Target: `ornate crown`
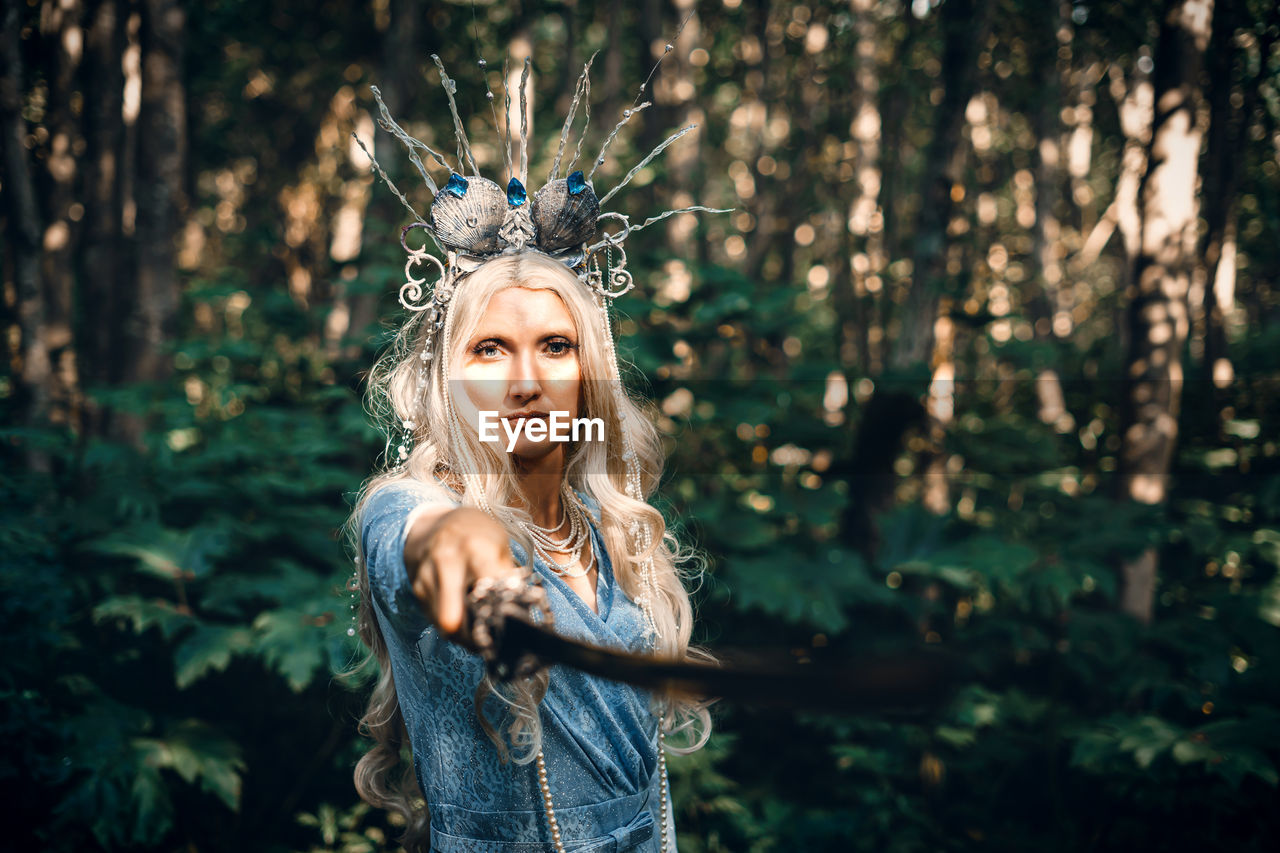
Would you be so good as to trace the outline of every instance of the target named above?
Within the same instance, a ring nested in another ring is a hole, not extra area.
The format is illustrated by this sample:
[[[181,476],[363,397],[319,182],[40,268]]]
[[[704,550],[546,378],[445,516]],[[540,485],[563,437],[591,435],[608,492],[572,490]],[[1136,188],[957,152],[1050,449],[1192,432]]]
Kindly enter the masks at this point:
[[[606,297],[614,298],[635,287],[622,244],[633,233],[676,214],[687,212],[731,212],[698,205],[663,211],[636,225],[622,212],[601,212],[604,205],[670,145],[697,126],[689,124],[669,136],[632,168],[618,184],[599,197],[591,181],[620,131],[632,118],[652,104],[639,101],[662,60],[655,64],[637,97],[605,139],[588,173],[574,167],[581,155],[590,119],[590,71],[595,55],[584,65],[560,134],[559,145],[546,184],[530,197],[528,193],[528,112],[525,94],[530,65],[526,58],[520,82],[520,163],[512,162],[510,126],[506,138],[505,159],[509,180],[505,191],[497,183],[481,176],[456,105],[457,82],[448,76],[438,56],[433,55],[448,102],[457,146],[457,169],[437,150],[406,133],[390,114],[376,86],[371,89],[380,110],[379,125],[402,143],[433,197],[428,219],[421,216],[386,174],[363,142],[356,138],[377,173],[416,220],[402,230],[401,244],[408,254],[399,302],[412,312],[431,311],[427,318],[435,330],[442,326],[449,299],[459,279],[495,255],[532,248],[567,264],[589,288]],[[571,129],[580,104],[586,117],[564,177],[559,177]],[[442,188],[429,173],[419,153],[423,152],[450,174]],[[419,248],[409,246],[409,233],[420,228],[427,237]],[[438,276],[431,285],[420,269],[424,262],[437,268]],[[498,124],[493,91],[486,91],[496,129]],[[609,219],[617,223],[617,231],[604,232],[601,225]],[[444,261],[427,251],[431,241],[442,251]],[[510,116],[511,96],[505,93],[506,114]],[[666,43],[663,57],[674,48]]]

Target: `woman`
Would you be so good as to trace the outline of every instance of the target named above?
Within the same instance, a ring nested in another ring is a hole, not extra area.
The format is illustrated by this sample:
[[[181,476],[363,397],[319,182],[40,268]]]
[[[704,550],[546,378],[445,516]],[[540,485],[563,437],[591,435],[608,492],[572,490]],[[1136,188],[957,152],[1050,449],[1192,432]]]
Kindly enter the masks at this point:
[[[482,661],[459,644],[469,642],[464,616],[467,590],[481,578],[519,578],[530,570],[546,591],[556,630],[593,643],[684,658],[692,622],[688,595],[676,571],[685,556],[645,498],[658,482],[661,464],[657,431],[617,384],[616,356],[601,297],[561,261],[527,248],[497,256],[457,281],[440,327],[412,321],[370,377],[371,400],[389,403],[414,442],[399,466],[371,477],[362,491],[349,526],[358,539],[359,633],[382,669],[361,726],[377,743],[356,766],[356,788],[369,803],[401,813],[409,825],[403,843],[410,850],[452,851],[663,851],[676,849],[658,719],[670,730],[701,721],[699,747],[707,735],[706,710],[560,667],[532,682],[511,686],[484,684]],[[533,440],[522,427],[553,412],[602,420],[604,433],[569,443]],[[481,413],[497,412],[500,442],[481,441]],[[405,736],[414,764],[395,777]]]

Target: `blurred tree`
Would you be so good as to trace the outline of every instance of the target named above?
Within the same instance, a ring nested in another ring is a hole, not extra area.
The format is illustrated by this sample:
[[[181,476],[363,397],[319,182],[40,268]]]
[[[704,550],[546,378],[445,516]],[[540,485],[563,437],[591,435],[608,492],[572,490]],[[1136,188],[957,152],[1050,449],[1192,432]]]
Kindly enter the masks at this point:
[[[1205,226],[1198,252],[1205,269],[1198,269],[1203,304],[1192,307],[1203,328],[1203,371],[1219,389],[1229,385],[1235,374],[1229,357],[1226,320],[1235,300],[1235,257],[1237,249],[1236,208],[1242,160],[1245,156],[1247,137],[1253,124],[1280,25],[1280,6],[1272,5],[1256,38],[1257,71],[1250,68],[1253,51],[1240,46],[1255,41],[1253,34],[1241,28],[1252,23],[1244,0],[1216,0],[1211,42],[1207,52],[1209,121],[1203,163],[1203,188],[1201,204]]]
[[[154,382],[165,379],[173,369],[169,348],[177,330],[180,297],[176,245],[187,211],[187,102],[183,77],[186,36],[186,12],[180,0],[146,0],[140,10],[141,84],[138,109],[137,234],[138,257],[135,290],[127,280],[119,282],[126,288],[129,311],[126,325],[128,346],[124,354],[123,379],[133,382]],[[132,440],[141,440],[136,426],[127,431]]]
[[[76,91],[83,50],[83,8],[79,2],[49,2],[40,3],[41,43],[48,95],[42,124],[49,135],[41,174],[36,181],[41,202],[37,224],[42,230],[43,342],[51,372],[49,419],[54,423],[73,425],[79,424],[78,361],[72,330],[74,315],[74,237],[85,208],[79,198],[79,156],[84,147],[79,118],[84,103]]]
[[[132,128],[122,121],[125,83],[126,32],[129,4],[120,0],[99,0],[89,8],[85,31],[84,90],[84,122],[85,154],[81,161],[84,174],[84,222],[78,274],[78,302],[95,307],[77,326],[77,345],[82,382],[95,388],[113,385],[122,380],[124,360],[115,357],[118,332],[125,324],[123,283],[130,280],[131,244],[124,231],[124,212],[131,197],[132,151],[128,144],[137,141]],[[90,393],[86,399],[85,428],[92,434],[109,434],[108,413]]]
[[[48,335],[48,312],[41,268],[42,238],[40,224],[42,219],[26,147],[27,133],[24,109],[31,74],[23,62],[21,37],[26,23],[17,4],[7,4],[3,26],[4,74],[0,82],[0,107],[3,111],[4,188],[9,258],[15,290],[14,299],[21,340],[18,357],[23,420],[34,425],[41,425],[49,418],[53,395],[54,367]],[[37,451],[29,460],[34,467],[45,468],[49,461]]]
[[[1147,169],[1139,189],[1142,220],[1141,239],[1128,306],[1129,344],[1125,368],[1125,393],[1121,424],[1120,483],[1123,496],[1151,505],[1166,501],[1171,462],[1176,444],[1178,416],[1183,383],[1182,350],[1188,334],[1190,282],[1194,267],[1197,213],[1196,182],[1204,129],[1200,75],[1211,32],[1213,0],[1169,0],[1164,8],[1154,61],[1153,83],[1155,112]],[[1148,547],[1138,560],[1124,563],[1121,608],[1146,624],[1152,619],[1157,579],[1157,550]]]

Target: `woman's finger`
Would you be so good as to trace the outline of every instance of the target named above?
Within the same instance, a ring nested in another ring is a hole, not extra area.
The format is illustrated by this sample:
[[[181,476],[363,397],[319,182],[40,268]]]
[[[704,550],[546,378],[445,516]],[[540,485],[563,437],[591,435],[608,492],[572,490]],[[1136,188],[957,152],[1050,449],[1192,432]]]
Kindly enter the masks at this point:
[[[464,612],[464,601],[468,578],[466,561],[462,554],[455,549],[437,549],[434,560],[436,579],[436,622],[441,632],[447,635],[456,634],[462,627]]]

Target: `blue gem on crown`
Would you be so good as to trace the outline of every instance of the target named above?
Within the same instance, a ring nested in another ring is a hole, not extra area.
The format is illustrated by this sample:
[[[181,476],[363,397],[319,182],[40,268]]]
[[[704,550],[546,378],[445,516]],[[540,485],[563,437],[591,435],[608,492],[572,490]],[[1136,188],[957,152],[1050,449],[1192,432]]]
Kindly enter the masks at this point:
[[[513,177],[509,183],[506,192],[508,202],[511,207],[519,207],[525,204],[527,200],[527,193],[525,187],[517,178]]]
[[[465,197],[468,189],[468,183],[466,179],[456,173],[452,173],[444,189],[447,192],[459,198]]]
[[[571,195],[578,195],[586,189],[587,185],[582,171],[578,170],[571,173],[567,179],[567,184],[568,190]]]

